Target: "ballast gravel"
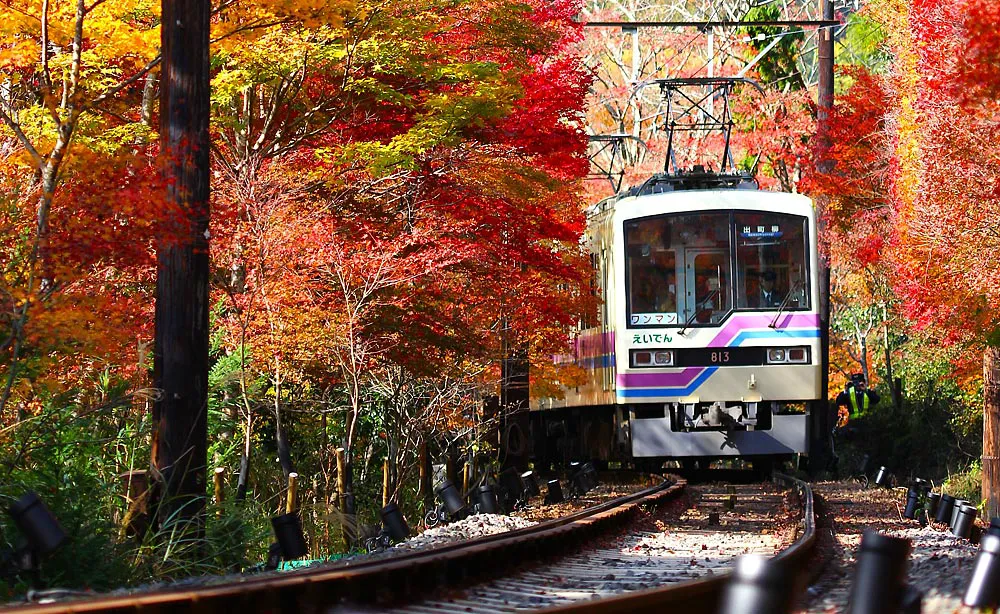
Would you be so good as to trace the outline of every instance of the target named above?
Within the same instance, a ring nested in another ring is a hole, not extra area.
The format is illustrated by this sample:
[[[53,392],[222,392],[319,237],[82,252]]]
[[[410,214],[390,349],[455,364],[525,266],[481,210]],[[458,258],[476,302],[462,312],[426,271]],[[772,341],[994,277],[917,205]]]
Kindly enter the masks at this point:
[[[420,534],[394,546],[393,550],[412,550],[441,545],[452,542],[469,540],[511,531],[536,525],[537,522],[514,516],[508,516],[492,514],[477,514],[459,521],[429,529]]]
[[[946,525],[937,524],[921,527],[917,522],[901,518],[900,509],[905,502],[906,490],[865,489],[856,483],[828,482],[814,485],[814,490],[823,500],[826,515],[820,526],[822,544],[824,530],[833,540],[826,545],[833,550],[822,573],[809,590],[809,597],[803,611],[828,613],[846,611],[855,569],[857,553],[864,529],[873,529],[892,536],[911,540],[911,554],[909,560],[908,583],[923,593],[921,608],[923,614],[965,614],[979,611],[962,605],[961,600],[970,579],[978,546],[951,534]]]

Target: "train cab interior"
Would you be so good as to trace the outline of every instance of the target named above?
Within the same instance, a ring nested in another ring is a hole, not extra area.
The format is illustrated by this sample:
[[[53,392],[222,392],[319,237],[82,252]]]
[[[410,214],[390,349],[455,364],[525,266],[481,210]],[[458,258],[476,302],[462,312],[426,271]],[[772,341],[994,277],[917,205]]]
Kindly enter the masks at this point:
[[[807,263],[808,231],[804,217],[768,212],[710,211],[664,215],[628,221],[625,226],[627,250],[626,282],[629,327],[638,327],[715,325],[721,322],[734,310],[745,311],[807,308],[809,295]]]

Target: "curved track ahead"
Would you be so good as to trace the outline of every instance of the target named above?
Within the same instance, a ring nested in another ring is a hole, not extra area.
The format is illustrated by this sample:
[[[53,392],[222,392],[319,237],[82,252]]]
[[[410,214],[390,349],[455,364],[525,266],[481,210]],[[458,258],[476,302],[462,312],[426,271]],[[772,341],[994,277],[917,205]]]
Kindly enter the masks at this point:
[[[682,493],[686,482],[661,479],[652,487],[557,519],[526,528],[474,540],[410,552],[387,559],[369,560],[331,569],[310,569],[278,575],[242,578],[238,581],[195,589],[173,590],[27,606],[10,610],[19,614],[52,614],[58,612],[210,612],[235,611],[244,614],[251,612],[323,612],[344,601],[355,603],[387,603],[414,598],[434,588],[470,581],[496,570],[500,566],[564,551],[597,535],[628,523],[643,506],[654,505],[673,498]]]

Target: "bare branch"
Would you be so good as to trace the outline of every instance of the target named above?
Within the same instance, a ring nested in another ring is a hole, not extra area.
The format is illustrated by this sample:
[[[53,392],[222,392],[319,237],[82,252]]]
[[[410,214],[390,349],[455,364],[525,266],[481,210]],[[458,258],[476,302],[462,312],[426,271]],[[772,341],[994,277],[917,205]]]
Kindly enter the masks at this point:
[[[45,158],[41,156],[21,129],[18,123],[16,122],[0,106],[0,117],[14,133],[15,135],[31,156],[31,157],[40,170],[45,164]]]
[[[109,98],[115,95],[125,88],[142,78],[151,70],[161,62],[161,56],[157,56],[149,62],[141,69],[120,84],[94,99],[94,100],[88,104],[92,107],[100,104]]]
[[[89,14],[91,12],[106,1],[107,0],[95,0],[95,2],[89,7],[85,8],[85,13]]]

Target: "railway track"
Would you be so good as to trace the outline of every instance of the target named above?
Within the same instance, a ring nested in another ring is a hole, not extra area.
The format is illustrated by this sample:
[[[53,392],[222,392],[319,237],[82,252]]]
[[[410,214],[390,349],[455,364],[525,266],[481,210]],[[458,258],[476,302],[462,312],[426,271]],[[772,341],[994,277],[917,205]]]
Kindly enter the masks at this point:
[[[455,591],[391,610],[408,614],[478,614],[529,611],[576,613],[580,612],[641,611],[643,602],[649,610],[661,611],[664,605],[675,603],[693,611],[714,611],[714,607],[699,602],[716,598],[708,593],[720,590],[732,562],[738,556],[749,553],[774,555],[794,543],[799,535],[794,522],[789,522],[786,496],[790,491],[767,485],[714,485],[689,487],[696,503],[675,520],[653,522],[648,520],[597,547],[586,548],[548,564],[541,564],[459,591]],[[697,595],[709,595],[689,600],[685,596],[692,585],[698,587]],[[792,504],[805,520],[810,514],[796,502]],[[809,492],[802,492],[802,504],[811,508]]]
[[[708,552],[698,546],[699,530],[692,526],[681,543],[659,533],[656,527],[633,536],[632,548],[673,549],[674,565],[646,564],[644,569],[609,543],[585,552],[580,548],[620,531],[641,517],[641,511],[675,500],[685,493],[686,482],[663,480],[648,489],[555,520],[494,536],[406,553],[387,559],[360,562],[337,568],[299,571],[276,576],[252,577],[213,586],[27,606],[10,611],[19,613],[92,612],[346,612],[387,608],[442,612],[500,611],[513,592],[522,597],[529,590],[512,577],[499,581],[508,583],[505,596],[477,597],[470,593],[470,603],[453,609],[448,600],[420,601],[430,594],[488,579],[495,582],[501,571],[569,555],[546,570],[536,569],[535,574],[544,586],[559,586],[557,599],[546,599],[544,595],[530,595],[525,606],[552,612],[627,612],[659,609],[666,605],[700,605],[690,611],[712,611],[725,580],[724,568],[733,557],[749,550],[743,544]],[[807,557],[815,536],[811,492],[805,484],[797,481],[802,503],[802,528],[796,541],[778,556],[797,559]],[[724,506],[729,492],[705,492],[699,512],[709,514],[711,506]],[[772,551],[780,545],[765,539],[760,548]],[[675,583],[660,587],[663,580]],[[752,500],[743,495],[744,505]]]

